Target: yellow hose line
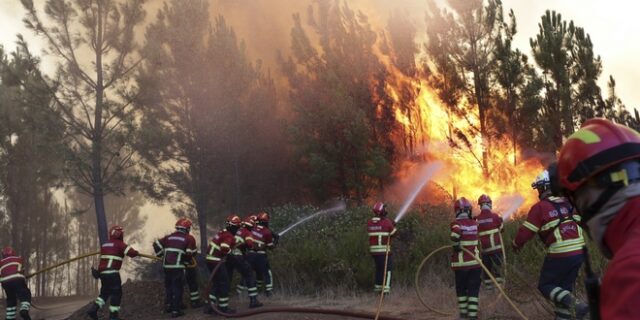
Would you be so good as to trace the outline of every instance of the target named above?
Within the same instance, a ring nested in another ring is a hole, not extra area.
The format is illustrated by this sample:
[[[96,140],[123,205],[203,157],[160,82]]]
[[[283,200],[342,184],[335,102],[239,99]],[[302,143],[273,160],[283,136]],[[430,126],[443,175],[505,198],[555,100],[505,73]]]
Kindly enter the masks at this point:
[[[455,315],[449,312],[438,310],[428,305],[422,296],[419,289],[420,287],[419,278],[420,272],[428,260],[432,257],[437,253],[444,250],[452,248],[451,244],[439,248],[433,251],[423,259],[417,270],[415,277],[415,289],[418,297],[421,302],[426,308],[435,313],[439,314],[443,316],[450,316]],[[484,271],[489,277],[512,307],[518,314],[523,320],[529,320],[516,305],[512,300],[506,293],[502,287],[488,269],[476,255],[465,248],[463,246],[461,249],[465,252],[471,255],[480,265]]]
[[[162,261],[162,258],[152,255],[140,253],[139,252],[139,256],[153,260],[160,261]]]
[[[31,274],[27,275],[26,276],[27,279],[42,273],[47,272],[51,270],[70,263],[79,260],[100,254],[100,252],[93,252],[85,254],[73,258],[53,265],[37,271]]]
[[[54,269],[59,267],[73,262],[79,260],[100,254],[100,252],[93,252],[85,254],[84,254],[64,261],[45,268],[44,268],[33,273],[25,276],[28,279],[42,273],[47,272]],[[139,256],[150,259],[155,260],[161,260],[161,259],[152,255],[144,254],[139,252]]]
[[[388,261],[390,250],[390,237],[391,236],[387,237],[387,241],[385,255],[384,272],[381,291],[378,305],[376,313],[374,320],[378,320],[381,312],[384,298],[384,294],[387,280],[387,275]]]

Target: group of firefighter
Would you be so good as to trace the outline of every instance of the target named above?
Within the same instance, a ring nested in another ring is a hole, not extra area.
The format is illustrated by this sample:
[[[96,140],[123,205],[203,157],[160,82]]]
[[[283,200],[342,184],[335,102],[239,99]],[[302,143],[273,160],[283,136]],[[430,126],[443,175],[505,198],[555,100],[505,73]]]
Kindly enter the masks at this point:
[[[537,234],[547,249],[538,284],[538,290],[554,304],[556,319],[582,319],[591,311],[592,319],[640,319],[640,195],[640,134],[629,127],[598,118],[587,120],[562,146],[557,161],[537,176],[531,186],[538,191],[540,201],[531,207],[525,220],[515,236],[512,246],[516,253]],[[478,319],[478,296],[482,282],[491,289],[493,276],[498,284],[503,283],[502,270],[504,251],[502,240],[503,219],[492,211],[492,202],[489,196],[483,194],[478,200],[480,214],[472,216],[472,203],[463,197],[454,201],[455,220],[450,224],[452,245],[451,266],[455,276],[455,287],[461,319]],[[228,307],[230,285],[233,271],[237,269],[242,276],[241,285],[246,287],[250,298],[249,307],[253,308],[263,306],[258,300],[257,278],[265,282],[267,296],[273,288],[267,253],[277,242],[278,236],[269,229],[269,215],[265,212],[242,219],[235,214],[226,218],[225,227],[210,240],[206,255],[206,263],[210,272],[215,272],[205,313],[212,313],[212,304],[225,314],[234,312]],[[155,254],[163,260],[166,292],[166,310],[173,318],[183,315],[182,295],[186,279],[190,289],[192,306],[197,307],[201,305],[196,276],[196,241],[190,233],[192,222],[183,217],[175,225],[176,231],[154,242]],[[100,294],[87,314],[97,320],[97,312],[110,299],[110,320],[118,319],[122,289],[119,271],[125,256],[136,257],[139,253],[123,241],[123,228],[114,225],[109,232],[109,240],[101,246],[99,266],[94,275],[101,279]],[[389,295],[393,262],[390,247],[391,239],[397,232],[395,222],[388,218],[385,204],[378,202],[373,207],[374,217],[368,221],[369,248],[376,266],[374,291]],[[22,259],[9,246],[1,251],[0,281],[6,294],[6,319],[16,319],[18,312],[23,319],[29,319],[31,295],[26,283]],[[584,231],[588,233],[609,263],[600,287],[588,293],[600,293],[589,297],[590,305],[578,301],[573,293],[577,275],[585,260],[585,246]],[[480,260],[492,274],[482,273]]]
[[[234,214],[227,217],[224,226],[209,242],[206,254],[206,263],[210,273],[213,273],[213,285],[208,293],[210,303],[206,304],[204,313],[213,314],[213,305],[222,313],[235,313],[233,309],[229,308],[229,295],[231,280],[235,269],[241,274],[241,281],[238,287],[239,292],[248,291],[250,309],[263,306],[258,300],[258,281],[265,286],[265,295],[270,296],[273,288],[273,280],[266,252],[277,244],[278,236],[269,229],[269,214],[265,212],[247,216],[245,220]],[[192,222],[189,218],[180,218],[175,225],[175,232],[155,241],[153,245],[155,255],[162,259],[165,281],[165,312],[176,318],[184,315],[183,292],[187,283],[190,294],[191,308],[200,308],[203,304],[200,295],[196,257],[197,251],[195,238],[190,234]],[[118,320],[122,295],[122,286],[119,272],[124,256],[135,257],[140,253],[123,241],[123,229],[119,226],[113,226],[109,232],[109,240],[101,245],[100,262],[94,275],[101,280],[100,294],[87,313],[91,319],[98,319],[98,312],[110,298],[109,320]]]
[[[517,253],[527,242],[537,235],[546,248],[546,254],[539,277],[538,290],[555,305],[555,319],[582,319],[591,313],[591,319],[640,319],[640,133],[626,126],[599,117],[584,122],[580,129],[567,138],[560,151],[558,160],[537,176],[531,186],[538,191],[539,201],[531,207],[524,222],[520,227],[511,245]],[[479,292],[482,282],[491,290],[492,282],[489,274],[483,273],[480,262],[487,268],[498,284],[503,282],[501,269],[504,255],[502,239],[503,219],[492,211],[492,202],[489,196],[483,195],[478,198],[479,215],[473,216],[471,202],[463,197],[454,201],[455,220],[450,224],[452,245],[451,266],[455,276],[455,285],[460,319],[477,319]],[[373,208],[374,217],[370,219],[367,226],[370,248],[376,267],[374,291],[389,294],[392,265],[390,240],[397,232],[394,221],[388,219],[384,203],[376,203]],[[601,283],[597,280],[587,288],[589,304],[579,301],[573,293],[577,276],[585,260],[585,231],[589,234],[605,258],[611,259]]]

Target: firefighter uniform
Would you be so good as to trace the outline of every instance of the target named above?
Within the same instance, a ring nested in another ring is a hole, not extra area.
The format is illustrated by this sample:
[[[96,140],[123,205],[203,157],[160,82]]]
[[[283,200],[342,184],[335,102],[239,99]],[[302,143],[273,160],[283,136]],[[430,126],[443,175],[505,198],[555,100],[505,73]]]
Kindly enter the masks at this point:
[[[547,253],[542,268],[539,280],[538,288],[540,292],[554,303],[555,307],[556,319],[571,319],[571,310],[577,302],[572,294],[577,276],[583,261],[583,252],[582,248],[585,244],[582,229],[579,225],[580,217],[573,214],[573,208],[564,198],[550,196],[543,198],[530,209],[526,220],[520,228],[513,242],[514,250],[519,250],[523,245],[537,234],[547,248]]]
[[[226,265],[230,280],[233,279],[233,272],[237,269],[242,276],[241,283],[243,286],[247,288],[250,299],[256,303],[249,306],[251,307],[258,307],[262,305],[257,300],[258,291],[256,285],[256,278],[251,266],[245,256],[248,250],[254,248],[254,242],[251,231],[245,227],[240,227],[234,236],[235,240],[236,246],[227,257]]]
[[[503,219],[488,208],[483,208],[478,216],[475,218],[478,224],[478,233],[483,264],[486,266],[499,283],[503,282],[501,266],[503,258],[502,253],[503,252],[501,232],[503,231]],[[483,283],[488,288],[492,288],[493,283],[488,275],[483,272]]]
[[[185,274],[187,285],[189,289],[190,295],[189,300],[190,298],[190,303],[192,308],[198,308],[202,306],[200,295],[198,279],[198,265],[194,256],[191,260],[185,269]]]
[[[268,227],[264,225],[257,225],[252,229],[251,234],[254,244],[253,248],[248,250],[247,257],[256,273],[256,278],[261,280],[257,283],[261,282],[265,284],[265,294],[270,295],[273,289],[273,280],[268,261],[267,250],[274,248],[274,235]]]
[[[208,246],[206,259],[208,268],[210,272],[213,272],[216,267],[218,268],[213,278],[214,285],[209,293],[209,299],[211,303],[216,304],[220,310],[226,313],[232,312],[234,310],[229,309],[229,297],[230,283],[229,274],[227,270],[226,265],[223,260],[231,251],[236,244],[234,235],[226,229],[223,229],[216,234],[210,241]],[[205,313],[210,313],[212,312],[210,304],[207,304]]]
[[[6,298],[6,320],[16,319],[18,311],[18,299],[20,302],[20,309],[19,313],[22,319],[31,319],[29,313],[31,305],[31,292],[27,286],[23,268],[23,259],[16,255],[15,251],[10,247],[6,247],[2,252],[3,259],[0,262],[0,281],[4,290]]]
[[[373,259],[375,266],[375,275],[374,292],[378,293],[382,291],[386,294],[390,293],[391,278],[393,267],[393,259],[390,242],[391,238],[396,234],[397,230],[393,221],[385,216],[386,212],[382,203],[377,203],[373,209],[376,216],[369,219],[367,225],[367,230],[369,241],[369,252]],[[384,284],[385,276],[385,258],[387,262],[386,282]]]
[[[123,234],[122,228],[115,226],[110,231],[110,240],[101,245],[100,254],[100,259],[98,268],[99,278],[101,282],[101,286],[100,293],[88,314],[93,319],[98,319],[97,315],[97,311],[103,307],[110,298],[110,304],[109,308],[110,314],[110,319],[118,319],[122,295],[122,284],[120,275],[120,271],[124,257],[127,256],[132,258],[138,256],[138,252],[122,240]]]
[[[196,252],[197,252],[195,239],[188,234],[191,226],[191,220],[185,221],[181,218],[176,225],[177,231],[158,240],[154,244],[154,249],[157,255],[163,255],[163,265],[165,276],[165,282],[166,296],[168,304],[168,310],[175,317],[183,315],[181,307],[185,282],[185,268]]]
[[[478,311],[478,299],[481,280],[481,267],[476,258],[479,258],[478,241],[479,236],[477,221],[471,218],[471,204],[464,198],[460,198],[456,203],[456,212],[460,212],[457,216],[455,221],[450,224],[450,236],[453,243],[454,251],[451,257],[451,268],[454,272],[455,278],[456,293],[458,301],[458,305],[461,318],[473,319],[477,319]],[[473,255],[461,249],[463,248],[474,254]]]

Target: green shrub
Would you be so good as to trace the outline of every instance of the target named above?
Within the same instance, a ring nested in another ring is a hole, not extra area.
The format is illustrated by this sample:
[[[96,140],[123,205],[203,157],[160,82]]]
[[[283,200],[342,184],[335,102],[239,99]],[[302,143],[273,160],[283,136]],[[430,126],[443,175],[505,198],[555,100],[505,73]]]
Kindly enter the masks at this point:
[[[339,213],[321,215],[291,230],[281,238],[279,246],[270,253],[270,262],[274,275],[276,285],[279,289],[299,293],[313,293],[328,289],[340,289],[352,291],[369,291],[373,285],[374,264],[368,252],[368,240],[366,230],[366,224],[371,215],[370,207],[354,207]],[[449,225],[453,218],[449,206],[422,206],[408,214],[398,223],[398,234],[392,242],[392,248],[394,263],[393,286],[405,286],[412,287],[416,270],[423,258],[432,251],[444,245],[449,245]],[[527,282],[520,285],[527,289],[536,288],[537,278],[544,258],[545,250],[539,239],[533,239],[515,256],[510,245],[522,221],[516,220],[505,223],[504,241],[506,245],[507,261],[509,265],[508,282]],[[269,209],[272,216],[271,228],[276,232],[282,230],[289,225],[319,210],[310,206],[287,205]],[[451,285],[453,276],[449,266],[450,250],[434,256],[423,271],[437,275]],[[602,267],[605,262],[591,243],[592,260],[595,266]]]

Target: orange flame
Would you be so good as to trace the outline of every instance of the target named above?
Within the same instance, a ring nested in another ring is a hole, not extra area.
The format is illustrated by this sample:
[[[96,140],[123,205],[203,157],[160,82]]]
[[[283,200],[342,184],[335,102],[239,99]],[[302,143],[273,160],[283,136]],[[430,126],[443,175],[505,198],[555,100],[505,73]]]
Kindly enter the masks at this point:
[[[479,126],[478,108],[463,100],[458,107],[466,114],[453,113],[439,98],[436,92],[425,79],[418,75],[408,76],[399,71],[388,60],[382,58],[390,75],[386,84],[386,92],[392,99],[396,120],[405,134],[413,139],[408,151],[410,159],[431,160],[441,160],[445,165],[445,169],[433,179],[436,187],[447,192],[449,201],[456,197],[464,196],[474,203],[481,194],[488,194],[494,201],[494,209],[499,212],[513,206],[515,202],[514,198],[524,198],[524,202],[519,209],[519,213],[526,212],[537,200],[537,192],[531,189],[531,184],[537,174],[544,169],[540,159],[524,159],[519,149],[514,150],[513,141],[509,138],[494,139],[491,143],[490,150],[485,150],[487,145],[478,130],[474,128]],[[410,174],[412,165],[401,164],[396,174],[401,178],[405,175]],[[483,151],[488,151],[487,169],[483,170]],[[410,93],[407,100],[406,92]]]

